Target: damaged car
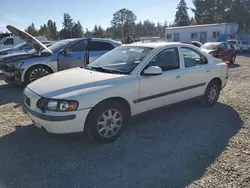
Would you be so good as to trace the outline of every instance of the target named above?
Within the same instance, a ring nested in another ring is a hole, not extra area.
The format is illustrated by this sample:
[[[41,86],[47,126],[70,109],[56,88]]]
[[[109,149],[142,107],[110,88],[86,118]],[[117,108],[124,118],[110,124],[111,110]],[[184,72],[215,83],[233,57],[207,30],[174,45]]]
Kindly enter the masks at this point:
[[[3,56],[0,60],[0,67],[3,72],[6,83],[15,83],[28,85],[30,83],[40,78],[56,72],[76,67],[80,67],[84,66],[109,51],[121,45],[121,43],[113,40],[108,39],[90,38],[75,38],[62,40],[53,44],[49,47],[47,47],[35,38],[26,32],[12,26],[7,26],[7,29],[15,35],[21,38],[28,44],[34,48],[36,53],[32,54],[20,54],[20,56],[14,55],[16,56],[11,55]]]

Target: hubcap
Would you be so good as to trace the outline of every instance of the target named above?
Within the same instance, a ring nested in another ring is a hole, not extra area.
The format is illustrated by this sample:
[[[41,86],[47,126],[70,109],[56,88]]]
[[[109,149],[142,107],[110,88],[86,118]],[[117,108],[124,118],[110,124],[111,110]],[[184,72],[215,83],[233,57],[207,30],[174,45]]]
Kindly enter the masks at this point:
[[[31,82],[32,82],[47,75],[49,75],[49,72],[46,70],[42,68],[37,68],[39,69],[34,69],[31,73],[29,77],[30,81]]]
[[[218,86],[216,85],[212,85],[214,86],[211,86],[209,90],[208,99],[209,103],[213,103],[217,100],[219,93]]]
[[[120,129],[122,125],[122,116],[120,112],[114,109],[109,109],[102,114],[98,120],[97,125],[97,129],[100,136],[107,138],[114,136]]]

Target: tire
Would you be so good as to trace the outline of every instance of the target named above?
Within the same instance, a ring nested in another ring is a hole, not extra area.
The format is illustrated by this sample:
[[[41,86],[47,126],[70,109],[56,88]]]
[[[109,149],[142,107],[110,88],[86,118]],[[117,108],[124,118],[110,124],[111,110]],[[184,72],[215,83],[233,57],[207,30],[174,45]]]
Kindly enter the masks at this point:
[[[236,58],[235,54],[234,56],[232,56],[229,62],[230,64],[234,64],[236,59]]]
[[[217,102],[220,94],[221,88],[221,87],[218,81],[214,80],[215,81],[211,81],[208,85],[206,89],[205,93],[203,97],[203,104],[210,107],[214,106]]]
[[[25,76],[24,83],[26,85],[27,85],[36,80],[43,77],[48,75],[52,73],[52,71],[48,68],[44,66],[40,65],[32,67],[26,72]],[[37,78],[34,77],[37,76]]]
[[[86,127],[86,132],[89,138],[90,138],[96,141],[101,144],[106,144],[115,141],[119,137],[128,118],[128,112],[126,112],[123,106],[117,101],[110,100],[103,103],[101,103],[95,107],[94,108],[91,112],[87,120]]]

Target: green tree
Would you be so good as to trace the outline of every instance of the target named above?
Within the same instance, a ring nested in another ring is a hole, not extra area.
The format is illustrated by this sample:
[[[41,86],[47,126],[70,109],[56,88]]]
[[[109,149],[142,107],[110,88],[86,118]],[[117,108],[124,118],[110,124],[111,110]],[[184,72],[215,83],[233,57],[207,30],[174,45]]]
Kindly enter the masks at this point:
[[[187,13],[188,8],[186,4],[185,0],[180,0],[179,4],[178,4],[176,13],[175,18],[175,25],[178,26],[186,26],[190,24],[190,20],[189,18],[188,11]]]
[[[75,38],[79,38],[83,37],[84,33],[83,34],[83,29],[80,22],[78,21],[76,24],[75,22],[72,28],[72,37]]]
[[[34,23],[31,24],[31,25],[26,28],[28,29],[25,29],[26,32],[33,36],[37,36],[38,34],[38,32],[36,28],[35,27]]]
[[[72,30],[73,24],[74,26],[73,19],[71,17],[68,13],[64,13],[62,25],[63,25],[63,29],[60,32],[60,38],[72,38]]]
[[[137,18],[135,14],[130,10],[124,8],[117,11],[117,12],[113,14],[113,18],[111,22],[111,23],[113,27],[119,27],[121,31],[121,36],[123,41],[124,35],[124,26],[125,24],[130,25],[134,25]]]
[[[48,34],[48,39],[53,40],[57,40],[57,30],[56,23],[51,20],[48,20],[47,24]]]
[[[48,28],[46,24],[45,24],[41,26],[40,27],[40,28],[38,32],[40,36],[46,36],[44,37],[49,38],[49,33]]]

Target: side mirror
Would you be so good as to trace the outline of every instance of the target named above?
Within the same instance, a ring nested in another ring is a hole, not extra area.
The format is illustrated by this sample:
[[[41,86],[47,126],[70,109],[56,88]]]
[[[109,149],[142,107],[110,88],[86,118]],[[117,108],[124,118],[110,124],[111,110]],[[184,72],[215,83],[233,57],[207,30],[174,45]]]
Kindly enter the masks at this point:
[[[60,55],[61,54],[65,56],[67,55],[67,50],[65,49],[61,49],[60,51]]]
[[[162,73],[162,69],[160,67],[156,66],[152,66],[148,67],[147,69],[145,69],[143,73],[145,74],[143,75],[150,76],[161,75]]]

